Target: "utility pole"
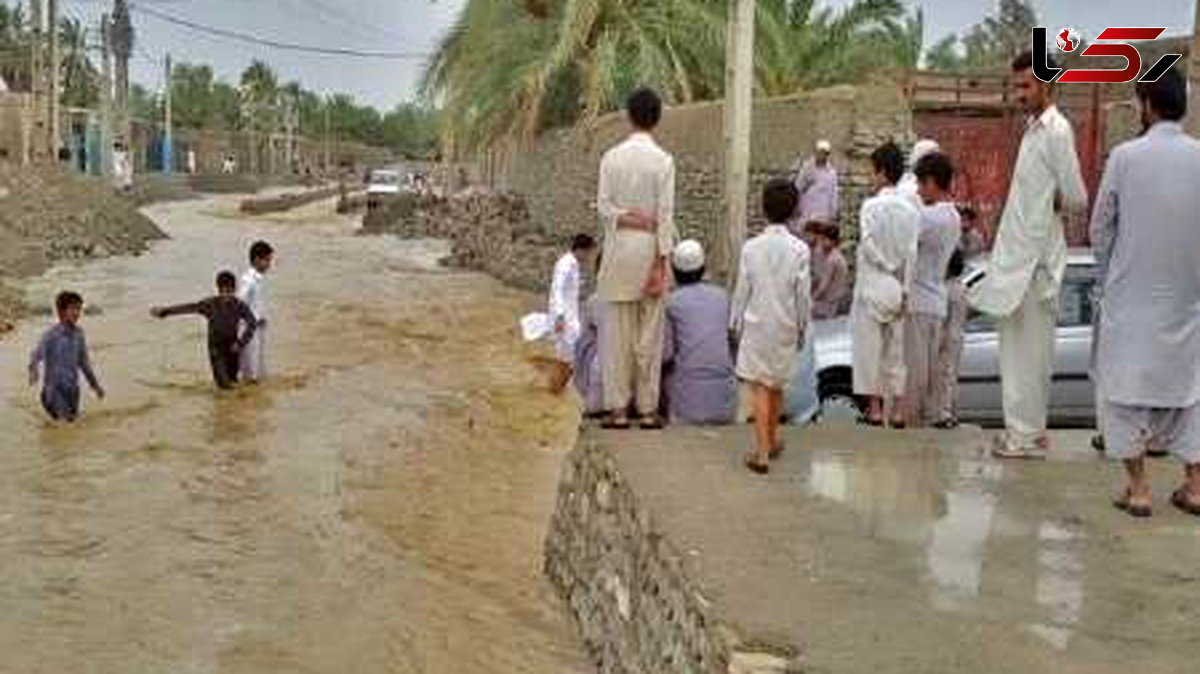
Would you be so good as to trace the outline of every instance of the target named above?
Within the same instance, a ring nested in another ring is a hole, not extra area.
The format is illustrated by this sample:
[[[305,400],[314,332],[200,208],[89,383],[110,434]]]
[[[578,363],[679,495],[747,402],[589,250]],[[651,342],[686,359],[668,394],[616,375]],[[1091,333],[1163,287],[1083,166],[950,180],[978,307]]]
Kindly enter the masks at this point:
[[[168,174],[172,173],[173,158],[172,154],[173,150],[172,145],[172,68],[171,57],[169,53],[165,56],[164,129],[163,152],[163,173]]]
[[[115,58],[114,108],[115,110],[116,138],[130,150],[130,118],[128,104],[129,83],[128,66],[135,39],[127,0],[115,0],[111,20],[110,42],[112,53]]]
[[[58,0],[48,0],[48,28],[50,35],[49,57],[50,77],[49,98],[48,102],[49,114],[49,151],[53,162],[57,161],[59,149],[61,145],[60,124],[61,70],[59,43],[59,25]]]
[[[30,0],[30,19],[32,32],[31,49],[30,90],[31,108],[28,124],[30,141],[27,153],[32,161],[43,159],[42,145],[46,142],[47,132],[45,128],[38,132],[39,125],[45,123],[46,117],[43,98],[45,90],[44,79],[45,72],[44,55],[43,7],[42,0]]]
[[[324,110],[324,170],[327,175],[329,174],[331,165],[331,120],[330,99],[327,97],[323,106]]]
[[[714,236],[715,241],[725,241],[719,261],[718,271],[725,274],[725,281],[732,287],[737,277],[737,266],[746,234],[750,160],[751,123],[752,116],[754,35],[756,0],[730,0],[726,52],[726,88],[724,100],[724,139],[726,144],[724,166],[724,191],[726,232],[724,237]]]
[[[102,54],[101,59],[102,70],[99,97],[101,123],[100,134],[100,172],[102,176],[111,176],[113,167],[112,156],[114,139],[113,128],[112,47],[112,23],[108,14],[104,14],[101,19]]]
[[[1191,48],[1189,72],[1190,90],[1189,113],[1187,121],[1187,129],[1194,137],[1200,137],[1200,0],[1196,0],[1193,43]]]

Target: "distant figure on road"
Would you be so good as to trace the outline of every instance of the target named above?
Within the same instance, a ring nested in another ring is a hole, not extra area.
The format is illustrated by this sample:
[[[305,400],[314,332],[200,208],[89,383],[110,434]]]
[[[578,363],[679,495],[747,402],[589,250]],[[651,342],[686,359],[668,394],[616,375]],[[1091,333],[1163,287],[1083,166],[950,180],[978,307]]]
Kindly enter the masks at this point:
[[[59,322],[44,333],[31,356],[29,366],[29,381],[31,386],[37,385],[39,378],[39,367],[44,365],[43,385],[41,400],[44,409],[54,421],[74,422],[79,414],[80,390],[78,378],[81,371],[97,396],[103,400],[105,392],[92,368],[83,330],[77,325],[83,310],[83,298],[76,293],[65,290],[57,296],[55,304]]]
[[[1096,202],[1090,231],[1098,260],[1101,310],[1096,368],[1103,378],[1103,432],[1110,456],[1124,461],[1130,484],[1114,504],[1137,518],[1152,515],[1151,487],[1144,465],[1144,455],[1150,448],[1167,450],[1186,462],[1184,484],[1174,492],[1170,502],[1188,514],[1200,516],[1200,226],[1197,221],[1200,205],[1200,142],[1184,133],[1181,124],[1187,109],[1187,85],[1177,69],[1171,69],[1156,82],[1137,84],[1142,120],[1149,130],[1143,136],[1118,146],[1110,155]]]
[[[236,172],[237,168],[237,163],[235,157],[232,155],[227,155],[224,159],[222,165],[222,174],[232,174]]]
[[[783,412],[783,392],[791,378],[797,355],[807,338],[811,307],[810,253],[806,244],[788,230],[787,222],[795,210],[798,194],[793,183],[785,178],[768,181],[763,192],[763,209],[769,224],[763,232],[746,243],[742,250],[730,315],[730,331],[738,341],[736,375],[751,387],[755,428],[755,451],[745,457],[745,465],[756,474],[769,473],[769,461],[783,452],[784,446],[777,429]]]
[[[804,162],[793,167],[795,178],[794,183],[799,195],[797,209],[790,220],[793,232],[799,234],[810,221],[817,221],[838,224],[838,204],[839,196],[838,173],[831,161],[832,145],[828,140],[820,140],[816,143],[814,155]]]
[[[626,410],[635,397],[643,429],[657,429],[663,425],[658,413],[663,335],[664,297],[668,280],[667,258],[675,242],[674,209],[675,171],[673,158],[655,142],[651,134],[660,120],[663,108],[659,96],[649,89],[639,89],[629,97],[626,108],[633,131],[627,139],[606,152],[600,164],[597,204],[604,235],[603,260],[597,284],[600,297],[605,303],[603,376],[606,406],[611,414],[602,426],[617,429],[630,428]]]
[[[132,189],[133,183],[133,167],[127,149],[123,143],[118,142],[114,144],[112,161],[113,161],[113,179],[115,189],[119,192],[125,193]]]
[[[897,145],[889,142],[876,149],[871,156],[876,194],[865,201],[861,209],[855,286],[851,314],[853,361],[853,392],[867,401],[864,423],[874,426],[883,426],[886,402],[890,398],[892,426],[905,427],[903,398],[906,382],[904,349],[905,302],[911,287],[917,259],[920,214],[909,199],[899,194],[895,186],[904,171],[904,158]]]
[[[266,340],[268,329],[266,275],[272,267],[274,250],[266,241],[257,241],[251,246],[249,254],[250,267],[242,276],[238,291],[238,298],[248,306],[257,321],[256,330],[251,341],[241,351],[239,377],[243,382],[259,383],[266,376],[265,354]]]
[[[151,309],[151,315],[160,319],[181,315],[194,314],[206,317],[208,324],[207,344],[212,374],[216,386],[221,389],[230,389],[237,383],[240,354],[253,337],[257,329],[257,318],[248,306],[236,297],[237,280],[233,272],[223,271],[216,276],[217,295],[194,303]]]
[[[197,169],[196,158],[196,152],[192,149],[188,149],[186,156],[186,168],[188,174],[195,174]]]
[[[561,395],[571,379],[576,347],[582,329],[579,301],[581,285],[581,267],[590,265],[596,250],[596,242],[589,234],[578,234],[573,238],[570,251],[560,257],[554,268],[549,299],[549,314],[554,330],[556,359],[550,385],[551,392]]]
[[[961,236],[961,223],[957,207],[948,199],[954,170],[949,158],[937,151],[923,156],[914,168],[921,202],[917,261],[908,300],[904,347],[907,383],[905,397],[908,408],[907,423],[919,427],[939,422],[940,412],[937,408],[939,384],[939,356],[942,344],[941,329],[948,311],[947,270]]]
[[[733,422],[737,405],[737,385],[728,337],[729,301],[726,291],[722,287],[705,282],[705,252],[700,242],[690,239],[680,243],[672,253],[672,265],[678,287],[667,300],[663,358],[664,367],[663,386],[670,423],[686,424],[728,424]]]
[[[1051,86],[1037,79],[1032,72],[1032,54],[1028,51],[1014,59],[1012,67],[1016,76],[1018,97],[1030,116],[1016,161],[1009,195],[996,235],[986,277],[967,293],[973,307],[998,319],[999,354],[1006,433],[997,439],[992,453],[999,458],[1044,458],[1050,444],[1046,430],[1058,296],[1066,265],[1066,248],[1060,211],[1081,211],[1087,207],[1087,194],[1079,169],[1072,126],[1052,102]]]

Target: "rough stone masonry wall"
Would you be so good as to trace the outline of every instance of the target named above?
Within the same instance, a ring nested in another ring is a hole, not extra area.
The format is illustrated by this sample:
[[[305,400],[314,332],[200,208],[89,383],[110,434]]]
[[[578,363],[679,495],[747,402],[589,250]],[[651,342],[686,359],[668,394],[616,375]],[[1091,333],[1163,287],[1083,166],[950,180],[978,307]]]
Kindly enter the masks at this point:
[[[688,577],[685,558],[669,543],[622,476],[614,457],[584,433],[567,459],[560,480],[557,504],[545,545],[545,571],[572,614],[584,642],[601,674],[669,673],[782,674],[801,671],[796,654],[766,652],[745,643],[735,630],[722,622],[695,583]]]
[[[810,155],[817,139],[829,139],[835,147],[834,162],[842,173],[842,231],[854,232],[857,210],[869,187],[869,152],[888,138],[903,144],[911,142],[911,112],[900,86],[887,82],[861,86],[839,86],[786,97],[760,100],[755,105],[752,125],[750,232],[761,226],[759,191],[767,178],[788,173],[797,157]],[[539,229],[555,234],[561,242],[577,231],[595,231],[597,224],[594,206],[599,161],[603,151],[620,140],[628,131],[622,114],[603,116],[591,131],[567,130],[553,132],[509,157],[496,187],[522,195],[528,200],[532,220]],[[723,232],[723,105],[720,101],[669,108],[656,135],[660,143],[675,156],[677,172],[677,226],[682,237],[696,237],[708,244],[714,232]]]

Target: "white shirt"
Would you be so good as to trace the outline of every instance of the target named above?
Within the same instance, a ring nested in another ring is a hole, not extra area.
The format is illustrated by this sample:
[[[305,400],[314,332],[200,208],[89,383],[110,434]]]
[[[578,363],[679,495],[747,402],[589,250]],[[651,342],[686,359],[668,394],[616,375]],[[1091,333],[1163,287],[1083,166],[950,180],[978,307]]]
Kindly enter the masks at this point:
[[[569,328],[578,331],[580,324],[579,299],[580,279],[580,268],[579,263],[575,255],[569,252],[561,257],[555,265],[549,300],[549,312],[552,321],[563,320]]]
[[[954,204],[949,202],[942,202],[928,206],[922,206],[918,244],[918,252],[913,282],[908,301],[909,312],[946,317],[948,296],[945,280],[949,262],[958,244],[961,233],[961,223],[959,214]]]
[[[239,284],[238,296],[250,309],[258,320],[262,322],[266,317],[266,310],[267,304],[265,276],[252,267],[243,274]]]
[[[637,132],[606,152],[600,164],[597,207],[601,220],[603,240],[603,260],[597,283],[597,291],[602,300],[612,302],[628,302],[642,299],[643,287],[655,258],[667,255],[673,248],[676,235],[674,222],[675,170],[673,158],[657,144],[650,134]],[[621,215],[636,208],[657,216],[658,230],[654,233],[617,228],[617,219]]]
[[[744,245],[739,266],[739,275],[730,311],[730,327],[735,333],[776,343],[796,345],[807,330],[810,316],[810,251],[804,242],[790,233],[785,225],[773,224]]]
[[[1061,220],[1054,210],[1055,197],[1059,195],[1068,210],[1083,210],[1087,204],[1086,190],[1081,176],[1072,127],[1056,106],[1050,106],[1039,116],[1030,120],[1021,143],[1005,208],[999,225],[988,268],[988,275],[970,301],[976,308],[994,316],[1007,316],[1021,303],[1037,268],[1043,268],[1049,276],[1048,300],[1057,295],[1066,265],[1066,247]]]
[[[909,199],[902,195],[893,187],[885,187],[876,195],[864,201],[860,213],[860,238],[857,250],[857,268],[856,295],[866,289],[867,285],[878,281],[881,276],[892,276],[899,281],[904,292],[910,290],[917,256],[920,215]]]

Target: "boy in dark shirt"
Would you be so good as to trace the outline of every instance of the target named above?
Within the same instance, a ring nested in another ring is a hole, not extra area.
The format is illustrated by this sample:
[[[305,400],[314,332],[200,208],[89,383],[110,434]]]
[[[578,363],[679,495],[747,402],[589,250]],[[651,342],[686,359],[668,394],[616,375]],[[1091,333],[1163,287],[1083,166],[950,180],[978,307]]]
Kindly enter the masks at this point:
[[[218,388],[229,389],[235,385],[238,378],[239,354],[254,335],[258,322],[248,306],[236,297],[236,277],[230,271],[222,271],[216,276],[217,295],[194,303],[162,308],[151,308],[151,315],[161,319],[176,315],[197,314],[208,319],[208,347],[213,377]],[[243,323],[247,326],[239,337],[239,323]]]
[[[72,422],[77,418],[79,411],[80,390],[78,379],[79,371],[83,373],[89,384],[99,398],[104,398],[105,393],[91,367],[83,330],[77,326],[83,307],[83,299],[79,294],[67,291],[59,294],[55,300],[59,323],[46,331],[31,356],[29,367],[29,380],[31,386],[37,385],[39,377],[39,366],[44,363],[43,389],[40,400],[46,412],[53,420]]]

